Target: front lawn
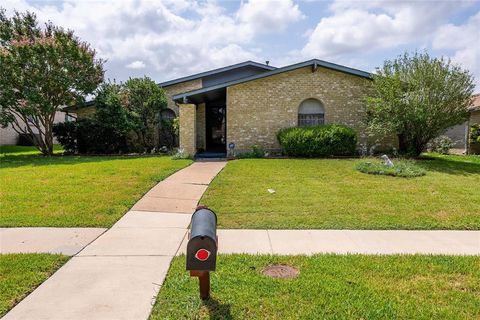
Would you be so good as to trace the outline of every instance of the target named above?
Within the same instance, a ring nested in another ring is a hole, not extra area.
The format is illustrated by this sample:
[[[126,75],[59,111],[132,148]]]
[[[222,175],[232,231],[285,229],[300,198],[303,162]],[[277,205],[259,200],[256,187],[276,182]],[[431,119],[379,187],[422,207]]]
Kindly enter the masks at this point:
[[[50,254],[6,254],[0,256],[0,317],[1,317],[44,281],[69,259],[65,256]]]
[[[217,272],[212,273],[212,299],[202,303],[198,296],[198,280],[189,276],[185,269],[185,256],[175,258],[169,271],[149,320],[164,319],[383,319],[478,319],[480,315],[480,257],[414,256],[319,255],[310,257],[300,256],[268,256],[222,255],[218,259]],[[298,268],[300,273],[297,279],[274,279],[264,276],[260,271],[272,264],[285,264]]]
[[[480,229],[480,156],[446,156],[430,155],[435,159],[418,161],[418,165],[426,170],[426,176],[408,178],[365,174],[355,170],[355,165],[362,160],[358,159],[339,160],[335,159],[245,159],[230,162],[211,184],[200,202],[212,208],[218,215],[220,228],[231,228],[304,229],[302,228],[340,229]],[[274,194],[267,190],[274,189]]]
[[[173,160],[165,156],[144,156],[140,157],[126,156],[107,157],[103,156],[60,156],[44,157],[37,154],[28,154],[28,150],[22,149],[19,153],[17,148],[14,153],[5,153],[0,156],[0,201],[1,205],[0,226],[7,227],[41,226],[70,227],[109,227],[127,211],[140,197],[159,181],[191,163],[191,160]]]

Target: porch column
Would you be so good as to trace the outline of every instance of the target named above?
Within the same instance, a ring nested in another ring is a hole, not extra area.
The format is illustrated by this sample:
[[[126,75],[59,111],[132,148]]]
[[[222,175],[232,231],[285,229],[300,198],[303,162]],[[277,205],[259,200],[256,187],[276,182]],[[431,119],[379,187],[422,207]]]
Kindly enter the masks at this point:
[[[192,156],[194,156],[196,152],[196,104],[179,104],[179,146],[186,152]]]
[[[202,103],[197,106],[196,117],[196,126],[197,136],[196,145],[197,149],[201,149],[205,150],[206,148],[206,127],[205,129],[206,123],[206,107],[205,103]]]

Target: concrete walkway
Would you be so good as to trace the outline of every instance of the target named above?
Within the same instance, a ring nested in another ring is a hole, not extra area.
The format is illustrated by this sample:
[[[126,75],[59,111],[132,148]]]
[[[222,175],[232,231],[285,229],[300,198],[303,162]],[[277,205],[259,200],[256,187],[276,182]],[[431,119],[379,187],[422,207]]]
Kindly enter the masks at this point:
[[[0,228],[0,254],[15,253],[53,253],[71,256],[76,254],[87,245],[108,229],[102,228],[31,228]]]
[[[414,231],[392,230],[218,230],[219,246],[219,254],[230,254],[236,253],[257,254],[298,255],[308,255],[320,253],[330,253],[345,254],[349,253],[362,254],[434,254],[457,255],[480,255],[480,231]],[[186,239],[182,244],[179,254],[186,252]]]
[[[171,262],[186,235],[191,215],[201,196],[217,173],[225,166],[226,162],[197,162],[174,174],[161,182],[150,191],[125,215],[111,228],[77,254],[54,274],[8,313],[3,319],[60,319],[64,320],[87,319],[147,319],[159,289],[162,284]]]

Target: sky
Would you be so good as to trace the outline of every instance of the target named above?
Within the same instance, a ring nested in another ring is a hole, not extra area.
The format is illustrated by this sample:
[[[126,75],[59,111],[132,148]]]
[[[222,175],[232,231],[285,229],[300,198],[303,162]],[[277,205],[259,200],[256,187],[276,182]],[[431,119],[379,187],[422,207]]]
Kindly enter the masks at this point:
[[[49,21],[74,31],[76,35],[96,49],[98,57],[105,59],[106,78],[123,82],[130,77],[147,76],[159,82],[248,60],[260,62],[270,61],[270,65],[278,67],[315,58],[371,72],[382,65],[386,59],[393,59],[404,52],[425,51],[436,57],[445,56],[469,71],[475,76],[476,92],[480,92],[480,1],[343,1],[245,0],[241,1],[153,0],[124,0],[96,1],[78,0],[52,1],[2,0],[0,6],[7,8],[7,14],[12,14],[14,10],[35,12],[40,22]]]

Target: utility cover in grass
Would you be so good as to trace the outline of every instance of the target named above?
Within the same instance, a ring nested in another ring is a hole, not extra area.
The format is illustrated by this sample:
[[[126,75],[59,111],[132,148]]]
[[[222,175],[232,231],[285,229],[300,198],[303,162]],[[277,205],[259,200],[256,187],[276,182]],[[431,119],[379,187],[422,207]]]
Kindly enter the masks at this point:
[[[262,273],[267,276],[269,277],[276,278],[295,278],[297,277],[299,273],[298,269],[295,268],[287,265],[270,265],[263,269]]]

